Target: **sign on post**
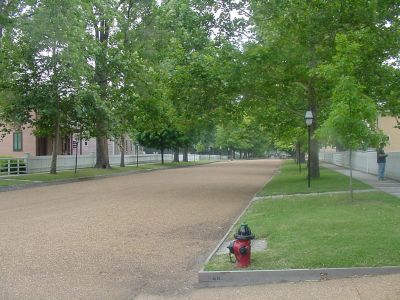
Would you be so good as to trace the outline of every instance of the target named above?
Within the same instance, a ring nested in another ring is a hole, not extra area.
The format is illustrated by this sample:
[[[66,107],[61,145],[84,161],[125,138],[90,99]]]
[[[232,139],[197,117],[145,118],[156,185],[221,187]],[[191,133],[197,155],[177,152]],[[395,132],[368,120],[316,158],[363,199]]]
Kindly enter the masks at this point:
[[[77,170],[77,166],[78,152],[78,141],[74,140],[72,142],[72,148],[75,149],[76,149],[75,158],[75,168],[74,172],[76,175]]]

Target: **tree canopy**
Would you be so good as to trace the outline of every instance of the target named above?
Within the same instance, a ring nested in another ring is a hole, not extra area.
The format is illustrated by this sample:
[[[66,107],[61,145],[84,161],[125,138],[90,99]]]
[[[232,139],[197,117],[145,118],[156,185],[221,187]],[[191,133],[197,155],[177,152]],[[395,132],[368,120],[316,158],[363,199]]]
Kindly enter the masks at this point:
[[[167,1],[145,0],[93,0],[87,1],[37,0],[9,1],[0,2],[0,124],[5,132],[17,127],[33,126],[36,134],[53,138],[54,162],[60,137],[79,131],[85,137],[95,137],[97,142],[97,167],[109,168],[107,143],[110,138],[122,145],[127,137],[136,138],[144,144],[166,149],[227,149],[246,156],[262,156],[269,147],[288,149],[305,140],[306,132],[304,113],[310,109],[315,117],[312,127],[311,164],[312,177],[319,177],[319,139],[350,148],[371,146],[375,142],[373,120],[379,113],[400,117],[399,62],[400,41],[399,18],[400,7],[396,1],[324,0],[307,1],[253,0],[244,1],[200,0],[175,0]],[[344,136],[352,138],[350,143]]]

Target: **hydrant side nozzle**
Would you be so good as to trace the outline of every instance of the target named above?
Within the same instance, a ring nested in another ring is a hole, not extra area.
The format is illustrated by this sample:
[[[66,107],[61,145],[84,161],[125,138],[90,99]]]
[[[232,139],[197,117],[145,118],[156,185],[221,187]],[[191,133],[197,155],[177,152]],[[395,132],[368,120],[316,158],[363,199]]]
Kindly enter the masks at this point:
[[[246,255],[247,251],[247,248],[245,247],[241,247],[239,250],[240,254],[242,255]]]
[[[234,254],[234,241],[231,241],[227,247],[228,248],[230,253],[233,254]]]

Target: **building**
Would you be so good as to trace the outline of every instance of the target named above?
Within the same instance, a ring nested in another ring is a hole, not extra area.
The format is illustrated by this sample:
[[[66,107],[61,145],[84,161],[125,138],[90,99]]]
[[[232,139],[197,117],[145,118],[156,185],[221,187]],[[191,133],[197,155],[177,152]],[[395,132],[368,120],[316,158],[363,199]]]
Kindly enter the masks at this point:
[[[380,117],[379,117],[377,122],[378,126],[389,138],[389,142],[385,149],[386,152],[400,152],[400,128],[398,128],[394,127],[399,125],[396,118],[388,116],[382,116]]]
[[[33,133],[32,128],[26,128],[26,129],[14,131],[6,135],[0,143],[0,156],[23,157],[25,153],[29,153],[32,156],[47,156],[52,154],[52,139],[45,137],[36,137]],[[97,152],[96,151],[96,138],[90,138],[92,139],[82,141],[78,143],[78,155],[85,155]],[[73,136],[68,136],[61,139],[58,149],[60,155],[70,155],[75,154],[75,149],[73,149]],[[136,154],[136,151],[134,143],[131,139],[127,138],[125,142],[125,154]],[[108,144],[109,155],[119,155],[120,151],[119,146],[113,141],[109,139]]]

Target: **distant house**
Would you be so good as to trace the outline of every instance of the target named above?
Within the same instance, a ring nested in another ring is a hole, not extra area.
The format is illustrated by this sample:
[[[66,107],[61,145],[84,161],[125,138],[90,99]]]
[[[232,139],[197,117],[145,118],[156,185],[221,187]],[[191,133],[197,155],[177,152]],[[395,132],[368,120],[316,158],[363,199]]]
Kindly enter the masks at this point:
[[[400,152],[400,129],[394,127],[398,124],[396,118],[388,116],[381,116],[380,118],[379,116],[377,123],[379,128],[389,137],[389,142],[385,149],[386,152]]]
[[[46,156],[52,154],[52,139],[45,137],[35,137],[31,128],[26,128],[26,129],[14,131],[6,135],[2,141],[0,141],[0,156],[24,157],[24,153],[28,153],[33,156]],[[96,141],[95,137],[90,139],[81,141],[78,145],[78,155],[84,155],[94,153],[96,152]],[[75,150],[72,146],[73,139],[72,135],[61,139],[58,149],[58,154],[63,155],[68,155],[75,154]],[[109,139],[108,144],[109,155],[119,155],[120,151],[119,146],[113,141]],[[130,139],[126,139],[125,144],[125,154],[136,154],[134,143]]]
[[[32,129],[27,129],[19,131],[15,131],[10,134],[7,134],[4,138],[0,143],[0,156],[5,156],[22,157],[24,152],[27,152],[36,155],[37,149],[37,141],[36,143],[37,138],[32,134]]]
[[[384,152],[400,152],[400,129],[395,127],[396,126],[398,125],[397,120],[395,117],[387,116],[380,116],[377,121],[377,124],[378,128],[382,130],[384,134],[388,136],[389,140],[387,145],[384,150],[386,151]],[[322,147],[321,150],[327,152],[331,152],[340,151],[333,147]]]

